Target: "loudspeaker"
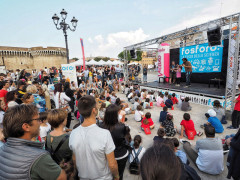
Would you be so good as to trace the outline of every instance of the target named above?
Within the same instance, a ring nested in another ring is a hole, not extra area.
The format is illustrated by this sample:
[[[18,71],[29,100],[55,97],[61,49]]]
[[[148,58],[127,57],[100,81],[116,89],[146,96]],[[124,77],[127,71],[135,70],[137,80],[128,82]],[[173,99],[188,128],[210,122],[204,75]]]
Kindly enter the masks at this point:
[[[207,31],[208,40],[209,46],[221,45],[221,29],[219,26],[218,28],[210,30]]]
[[[130,55],[132,59],[135,59],[136,57],[135,50],[133,49],[134,50],[130,50]]]

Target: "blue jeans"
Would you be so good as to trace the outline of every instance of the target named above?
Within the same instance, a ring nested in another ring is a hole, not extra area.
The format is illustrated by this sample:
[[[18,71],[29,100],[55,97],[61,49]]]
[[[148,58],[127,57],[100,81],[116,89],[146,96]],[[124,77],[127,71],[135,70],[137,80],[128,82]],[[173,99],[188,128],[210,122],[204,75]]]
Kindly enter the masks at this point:
[[[186,84],[187,86],[191,85],[191,78],[192,72],[186,72]]]
[[[121,73],[119,72],[117,72],[117,78],[119,79],[121,77]]]
[[[147,75],[143,75],[143,82],[147,82]]]

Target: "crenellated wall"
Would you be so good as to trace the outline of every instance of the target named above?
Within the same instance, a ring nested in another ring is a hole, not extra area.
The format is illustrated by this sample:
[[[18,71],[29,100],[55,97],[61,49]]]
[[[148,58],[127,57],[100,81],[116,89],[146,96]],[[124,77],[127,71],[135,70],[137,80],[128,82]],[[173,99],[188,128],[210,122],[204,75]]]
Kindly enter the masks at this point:
[[[57,47],[46,47],[48,48],[38,47],[25,48],[19,47],[12,47],[0,46],[0,66],[5,64],[6,68],[7,69],[11,70],[10,69],[14,70],[19,69],[42,69],[45,67],[51,68],[50,67],[54,66],[60,68],[61,64],[65,64],[67,63],[66,56],[66,50],[65,48]]]

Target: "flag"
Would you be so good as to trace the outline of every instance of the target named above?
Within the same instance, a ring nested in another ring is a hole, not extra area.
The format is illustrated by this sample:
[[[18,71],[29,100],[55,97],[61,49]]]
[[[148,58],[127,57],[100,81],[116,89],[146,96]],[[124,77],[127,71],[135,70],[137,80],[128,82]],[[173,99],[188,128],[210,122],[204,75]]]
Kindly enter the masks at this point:
[[[83,61],[83,70],[85,70],[85,60],[84,49],[83,40],[84,39],[80,38],[80,41],[82,49]]]

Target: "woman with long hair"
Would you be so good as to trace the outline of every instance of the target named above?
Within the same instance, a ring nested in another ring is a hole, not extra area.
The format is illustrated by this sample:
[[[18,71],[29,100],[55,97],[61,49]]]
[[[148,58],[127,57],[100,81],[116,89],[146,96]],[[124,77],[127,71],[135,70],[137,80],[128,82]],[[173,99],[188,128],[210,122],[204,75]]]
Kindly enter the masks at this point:
[[[16,102],[17,96],[18,98],[17,91],[9,91],[6,95],[6,103],[8,108],[12,107],[16,105],[20,105]]]
[[[119,122],[118,119],[118,114],[119,110],[120,110],[118,106],[114,104],[110,104],[106,109],[106,110],[102,127],[109,130],[112,136],[114,143],[116,147],[114,151],[115,157],[116,161],[117,160],[120,179],[121,180],[123,179],[123,175],[126,164],[128,157],[129,153],[126,144],[127,142],[125,138],[127,134],[127,128],[124,124]]]

